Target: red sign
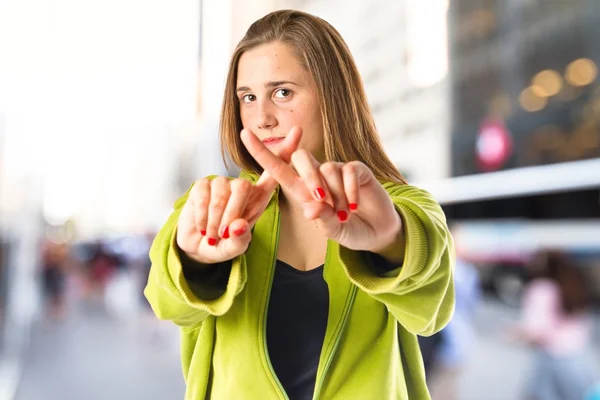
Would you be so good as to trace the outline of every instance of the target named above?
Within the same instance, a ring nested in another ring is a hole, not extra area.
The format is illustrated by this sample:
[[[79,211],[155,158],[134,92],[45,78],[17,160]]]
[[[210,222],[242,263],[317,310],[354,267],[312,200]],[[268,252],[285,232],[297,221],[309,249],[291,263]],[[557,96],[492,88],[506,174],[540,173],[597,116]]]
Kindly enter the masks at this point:
[[[481,125],[476,142],[476,154],[477,164],[480,170],[488,172],[489,171],[497,170],[503,166],[510,156],[512,152],[512,138],[503,121],[496,119],[486,119]]]

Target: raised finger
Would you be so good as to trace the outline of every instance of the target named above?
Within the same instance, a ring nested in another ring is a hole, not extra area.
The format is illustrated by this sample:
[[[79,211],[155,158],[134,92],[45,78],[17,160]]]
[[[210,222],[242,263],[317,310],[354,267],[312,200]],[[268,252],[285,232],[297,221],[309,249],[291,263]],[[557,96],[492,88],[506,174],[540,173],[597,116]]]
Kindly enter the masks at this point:
[[[311,198],[304,184],[294,170],[284,161],[275,155],[254,135],[244,130],[241,135],[241,139],[249,152],[259,165],[261,165],[265,171],[283,187],[287,188],[299,201],[306,201]]]
[[[307,190],[311,193],[314,200],[319,201],[325,201],[325,199],[331,196],[328,192],[327,184],[322,179],[318,163],[308,151],[301,149],[293,153],[291,158],[292,160],[292,164],[305,185]]]
[[[342,168],[342,176],[344,185],[344,189],[349,206],[350,212],[357,212],[359,208],[360,201],[359,197],[359,182],[358,175],[356,169],[357,165],[353,162],[345,164]]]
[[[319,167],[320,175],[325,182],[329,189],[338,219],[342,223],[347,221],[349,217],[349,213],[348,212],[349,208],[344,188],[344,184],[342,176],[342,163],[328,162],[323,164]]]
[[[302,137],[302,130],[294,125],[286,136],[280,148],[278,155],[284,162],[289,163],[292,155],[297,149]],[[272,192],[278,184],[278,183],[265,169],[256,184],[257,187],[264,187],[266,192]],[[242,131],[248,131],[243,135],[253,134],[245,129]]]

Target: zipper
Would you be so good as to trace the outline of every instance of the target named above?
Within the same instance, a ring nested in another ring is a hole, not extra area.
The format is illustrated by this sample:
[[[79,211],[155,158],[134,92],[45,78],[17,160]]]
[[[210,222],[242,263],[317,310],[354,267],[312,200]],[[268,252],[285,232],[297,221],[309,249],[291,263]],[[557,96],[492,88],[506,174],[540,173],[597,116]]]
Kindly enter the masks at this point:
[[[267,337],[266,332],[267,326],[268,310],[270,299],[271,290],[267,291],[263,322],[263,342],[264,354],[269,370],[279,392],[280,398],[287,400],[290,400],[283,387],[274,370],[268,354]],[[277,218],[276,225],[276,233],[274,252],[272,256],[272,266],[270,275],[268,288],[272,287],[277,258],[276,254],[277,254],[279,240],[280,216],[278,202],[275,202],[275,210]]]
[[[330,351],[328,356],[322,373],[320,377],[317,377],[317,382],[315,386],[315,390],[313,396],[313,400],[319,400],[324,381],[330,366],[336,353],[337,348],[341,340],[341,337],[348,318],[350,311],[352,303],[353,304],[357,289],[357,287],[353,285],[349,294],[346,301],[344,312],[340,326],[339,330],[335,337],[335,341]]]

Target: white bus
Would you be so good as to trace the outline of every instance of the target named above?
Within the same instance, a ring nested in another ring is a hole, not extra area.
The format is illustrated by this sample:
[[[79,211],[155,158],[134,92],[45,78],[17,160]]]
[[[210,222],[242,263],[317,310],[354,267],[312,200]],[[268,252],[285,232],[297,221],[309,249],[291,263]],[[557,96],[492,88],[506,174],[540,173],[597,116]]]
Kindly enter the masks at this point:
[[[418,184],[432,193],[441,204],[452,223],[458,256],[478,266],[485,284],[491,287],[505,303],[517,305],[521,289],[527,278],[526,267],[530,258],[537,250],[549,248],[564,251],[573,256],[589,278],[596,300],[600,300],[600,158],[588,160],[524,168],[450,178],[441,181]]]

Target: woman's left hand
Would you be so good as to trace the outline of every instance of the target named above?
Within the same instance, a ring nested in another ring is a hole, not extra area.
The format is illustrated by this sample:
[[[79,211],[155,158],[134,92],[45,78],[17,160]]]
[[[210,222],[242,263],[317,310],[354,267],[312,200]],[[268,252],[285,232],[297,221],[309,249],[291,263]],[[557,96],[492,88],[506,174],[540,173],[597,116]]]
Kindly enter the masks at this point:
[[[394,261],[402,261],[404,245],[402,229],[402,221],[389,195],[366,165],[358,161],[353,161],[348,163],[330,162],[321,164],[306,150],[298,150],[292,154],[291,161],[293,167],[272,153],[254,134],[247,130],[242,130],[241,139],[251,155],[293,198],[303,206],[304,215],[307,219],[316,221],[325,236],[352,250],[363,250],[381,254]]]

